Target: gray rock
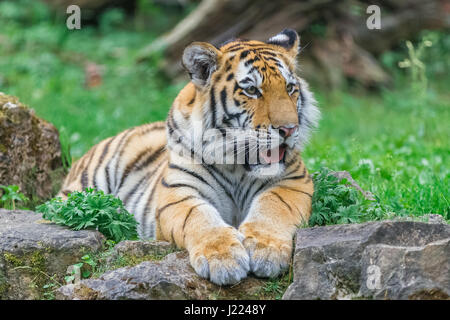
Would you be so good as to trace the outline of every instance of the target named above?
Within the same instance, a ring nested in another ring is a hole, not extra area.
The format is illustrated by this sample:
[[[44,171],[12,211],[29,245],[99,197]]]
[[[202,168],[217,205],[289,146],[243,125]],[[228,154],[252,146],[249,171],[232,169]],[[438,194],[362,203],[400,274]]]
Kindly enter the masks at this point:
[[[149,300],[172,299],[209,299],[226,298],[230,299],[245,298],[251,298],[262,289],[264,281],[256,278],[248,278],[236,285],[229,287],[219,287],[204,279],[198,277],[190,265],[187,252],[183,251],[169,254],[162,261],[149,261],[141,263],[133,267],[127,267],[107,272],[97,279],[86,279],[77,284],[72,284],[61,287],[57,292],[56,299],[90,300],[115,300],[130,299]]]
[[[450,271],[449,266],[450,256],[450,238],[429,243],[423,246],[412,247],[406,247],[386,245],[371,245],[366,248],[361,259],[362,279],[367,279],[366,281],[362,281],[359,295],[376,299],[449,299],[450,295]],[[381,275],[378,279],[376,275]]]
[[[87,230],[75,231],[54,224],[42,219],[40,214],[29,211],[11,211],[0,209],[0,299],[34,299],[43,298],[43,286],[48,283],[61,282],[68,266],[80,261],[84,254],[99,251],[102,247],[104,237],[99,232]]]
[[[64,170],[61,155],[61,148],[58,130],[51,124],[37,117],[33,110],[20,103],[17,97],[6,95],[0,92],[0,185],[18,185],[23,193],[30,198],[48,199],[57,192],[64,176]]]
[[[450,295],[450,252],[449,248],[450,226],[446,224],[437,224],[407,221],[384,221],[361,224],[338,225],[305,229],[299,229],[296,236],[296,246],[294,256],[294,281],[285,293],[282,299],[356,299],[360,298],[377,299],[420,299],[431,298],[448,299]]]
[[[147,257],[151,257],[155,259],[161,258],[172,252],[176,251],[176,249],[173,245],[168,242],[162,241],[136,241],[126,240],[120,242],[114,247],[113,252],[108,258],[106,262],[111,263],[115,260],[120,256],[125,258],[140,259]]]

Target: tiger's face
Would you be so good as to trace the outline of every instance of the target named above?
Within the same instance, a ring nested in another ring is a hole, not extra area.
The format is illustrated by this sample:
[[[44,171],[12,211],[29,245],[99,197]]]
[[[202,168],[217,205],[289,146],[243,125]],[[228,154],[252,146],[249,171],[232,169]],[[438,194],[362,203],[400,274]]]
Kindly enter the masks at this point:
[[[253,175],[274,176],[281,174],[289,161],[296,156],[308,139],[310,129],[316,124],[318,113],[314,100],[305,82],[295,74],[297,56],[299,48],[299,38],[296,32],[291,30],[285,30],[266,42],[238,40],[231,41],[218,48],[206,43],[193,43],[184,50],[183,64],[190,74],[192,81],[190,89],[193,100],[191,111],[184,109],[202,120],[202,130],[210,130],[211,134],[208,139],[202,141],[202,146],[206,148],[206,154],[227,153],[223,158],[228,163],[240,164]]]

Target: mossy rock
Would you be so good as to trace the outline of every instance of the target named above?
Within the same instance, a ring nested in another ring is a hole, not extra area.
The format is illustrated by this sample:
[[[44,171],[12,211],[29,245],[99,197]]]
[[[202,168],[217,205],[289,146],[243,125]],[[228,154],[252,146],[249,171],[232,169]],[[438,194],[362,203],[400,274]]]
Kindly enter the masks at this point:
[[[60,299],[101,300],[118,300],[129,299],[136,300],[196,299],[256,299],[261,298],[260,293],[264,287],[267,280],[250,277],[233,286],[219,286],[197,275],[189,263],[189,257],[187,251],[179,251],[168,254],[161,260],[149,260],[130,267],[125,267],[106,272],[98,277],[82,280],[78,283],[64,286],[57,290],[56,297]]]
[[[65,173],[62,162],[60,141],[58,130],[51,124],[37,117],[34,111],[21,103],[17,97],[7,95],[0,92],[0,185],[18,185],[23,193],[29,198],[45,200],[52,197],[60,184]]]
[[[89,252],[98,252],[103,250],[105,238],[98,232],[94,230],[87,230],[73,231],[61,226],[42,220],[41,215],[30,211],[11,211],[0,209],[0,299],[46,299],[50,291],[64,283],[67,267],[80,261],[82,256]]]

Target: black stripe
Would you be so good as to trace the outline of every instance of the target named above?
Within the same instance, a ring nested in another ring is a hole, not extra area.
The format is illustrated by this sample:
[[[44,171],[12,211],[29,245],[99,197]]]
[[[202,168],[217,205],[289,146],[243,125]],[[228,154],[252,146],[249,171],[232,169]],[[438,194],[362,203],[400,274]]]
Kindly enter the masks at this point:
[[[256,67],[253,66],[249,69],[248,74],[250,74],[254,71],[258,71],[259,72]]]
[[[246,47],[244,47],[240,45],[239,46],[234,48],[228,49],[227,48],[227,52],[234,52],[239,51],[245,48]]]
[[[215,91],[213,87],[212,86],[210,93],[210,105],[212,121],[212,127],[215,128],[216,124],[216,108]]]
[[[288,168],[299,159],[298,158],[297,156],[294,156],[292,159],[285,163],[287,169]],[[297,165],[295,169],[293,169],[290,173],[286,174],[286,176],[291,174],[295,172],[295,171],[299,169],[302,163],[301,160]]]
[[[139,160],[140,161],[148,152],[148,150],[146,150],[142,152],[131,162],[133,163],[128,163],[120,177],[120,180],[118,184],[118,188],[117,189],[119,190],[121,186],[122,186],[130,172]],[[136,170],[141,170],[141,169],[146,167],[156,160],[164,151],[166,146],[162,146],[155,151],[141,164],[134,168]],[[149,130],[151,131],[146,131],[139,136],[141,137],[154,130]],[[116,167],[117,168],[118,167],[118,163]],[[158,130],[160,130],[159,127]]]
[[[192,189],[198,193],[202,198],[207,200],[211,203],[214,203],[214,201],[208,197],[203,194],[199,189],[194,186],[187,184],[181,183],[169,184],[164,180],[166,179],[162,178],[161,183],[164,187],[169,188],[183,188],[183,187]]]
[[[240,55],[240,59],[244,59],[250,52],[249,50],[244,50],[246,51],[242,51]]]
[[[190,152],[191,158],[193,158],[195,154],[195,152],[192,146],[188,146],[182,141],[179,138],[183,136],[179,133],[179,129],[178,126],[174,121],[173,116],[172,118],[171,113],[169,113],[169,116],[167,120],[167,126],[169,130],[169,135],[176,140],[176,143],[180,144],[184,149]],[[174,133],[177,133],[178,139],[176,139],[173,136]],[[191,141],[191,144],[193,144],[193,141]],[[175,127],[174,129],[172,126],[172,125]]]
[[[238,81],[242,84],[245,84],[252,81],[252,79],[248,77],[244,78],[245,79]]]
[[[265,60],[270,61],[274,61],[275,63],[279,63],[279,59],[278,58],[270,57],[266,57]]]
[[[312,197],[312,195],[304,191],[300,190],[290,187],[282,185],[279,185],[277,186],[291,191],[302,193],[310,197],[311,199]]]
[[[288,177],[293,174],[296,173],[301,166],[302,162],[298,163],[294,169],[290,170],[291,171],[287,173],[283,176],[285,177]],[[292,159],[285,163],[285,169],[287,172],[287,169],[296,161],[293,161]],[[296,160],[295,157],[294,160]]]
[[[119,190],[118,189],[116,186],[117,186],[119,181],[117,181],[118,177],[118,172],[122,157],[125,151],[125,148],[121,148],[121,149],[119,152],[119,153],[115,167],[113,171],[114,177],[114,181],[115,189]],[[127,139],[125,144],[123,145],[127,145],[132,138],[139,134],[137,132],[137,134],[129,136]],[[142,134],[138,136],[142,136],[144,134]]]
[[[161,208],[157,210],[156,217],[156,219],[160,220],[159,219],[159,218],[162,212],[166,209],[172,206],[191,199],[198,198],[194,196],[188,196],[186,197],[181,199],[167,204],[162,207]]]
[[[253,64],[253,61],[254,63],[256,59],[251,59],[247,60],[244,64],[245,66],[249,66],[249,65]]]
[[[235,85],[233,89],[233,93],[235,93],[239,88],[240,90],[240,87],[237,81],[235,81]]]
[[[150,173],[148,173],[142,177],[134,186],[131,190],[127,192],[127,194],[123,198],[123,202],[125,205],[127,204],[130,197],[134,195],[137,189],[141,186],[144,181],[150,178]],[[131,213],[133,213],[132,211]]]
[[[146,159],[143,163],[138,165],[136,168],[136,170],[140,170],[148,166],[156,160],[165,150],[165,146],[164,145],[160,147],[147,158]]]
[[[121,187],[131,171],[131,170],[135,165],[138,162],[151,150],[148,149],[143,151],[136,156],[131,163],[128,164],[124,170],[124,171],[121,178],[118,189],[120,190]]]
[[[292,212],[292,208],[291,207],[279,194],[273,191],[270,192],[279,198],[278,199],[286,205],[291,212]]]
[[[190,175],[194,177],[207,185],[213,189],[214,189],[205,179],[195,172],[189,170],[185,168],[177,166],[177,165],[171,163],[170,162],[168,167],[171,169],[182,171],[182,172]]]
[[[302,162],[300,162],[296,167],[296,168],[287,174],[286,173],[286,177],[281,180],[294,180],[304,178],[306,173],[306,167],[304,166],[303,170],[301,175],[293,176],[290,177],[290,175],[296,172],[301,166]]]
[[[113,140],[113,138],[110,138],[105,147],[104,147],[100,157],[97,165],[94,171],[93,180],[93,182],[94,188],[98,189],[97,181],[96,176],[97,178],[97,173],[99,169],[102,164],[105,157],[109,149],[109,147],[111,143]]]
[[[88,170],[92,159],[98,146],[98,144],[91,149],[91,154],[89,157],[88,163],[86,165],[81,175],[81,179],[82,189],[83,191],[88,187],[89,183],[89,179]]]
[[[263,190],[272,186],[263,182],[262,182],[258,188],[253,192],[252,193],[250,197],[249,194],[249,193],[252,188],[251,187],[254,186],[255,185],[256,187],[256,184],[250,184],[251,188],[248,188],[246,193],[241,201],[244,205],[244,206],[242,207],[247,208],[248,204],[246,203],[248,202],[247,199],[251,200],[250,201],[249,204],[250,206],[252,202],[255,197]]]
[[[237,140],[235,136],[233,140],[233,144],[234,160],[234,164],[237,164],[238,159],[236,158],[238,157],[237,150]]]
[[[87,159],[87,155],[85,156],[81,159],[79,160],[83,160],[78,162],[77,161],[77,165],[75,177],[77,180],[83,171],[84,166]]]
[[[238,40],[239,42],[230,46],[231,47],[227,48],[227,51],[231,49],[233,49],[241,47],[245,44],[244,43]]]
[[[234,191],[235,198],[239,201],[240,197],[242,193],[243,189],[241,188],[240,187],[243,183],[244,179],[245,181],[246,176],[247,175],[243,174],[242,173],[241,178],[238,183],[239,188],[235,188]]]
[[[186,237],[185,230],[184,232],[188,220],[191,215],[192,211],[196,208],[202,205],[205,205],[205,203],[201,203],[203,204],[199,204],[192,207],[191,208],[188,212],[183,223],[182,229],[183,235],[183,244],[185,247],[185,235]]]
[[[109,170],[107,170],[107,166],[105,166],[105,170],[106,184],[106,189],[105,191],[108,195],[111,191],[110,186],[110,177]]]
[[[303,111],[304,97],[303,92],[301,86],[299,92],[300,106],[298,112],[298,117],[299,127],[302,123],[303,117]]]
[[[112,154],[114,155],[109,159],[109,160],[106,166],[105,166],[107,185],[107,193],[111,193],[113,190],[113,186],[111,186],[111,178],[116,178],[110,176],[110,168],[112,161],[118,157],[118,151],[121,147],[125,138],[136,128],[131,128],[129,129],[123,133],[123,135],[120,139],[115,149]],[[114,140],[117,138],[115,136]]]
[[[163,169],[156,179],[154,183],[153,188],[150,192],[150,194],[148,198],[144,207],[146,209],[148,209],[153,199],[155,192],[156,185],[158,184],[160,179],[161,179],[163,172],[164,174],[164,169]],[[147,228],[147,216],[150,210],[145,210],[143,213],[141,220],[142,222],[142,230],[144,230],[144,233]],[[157,168],[153,171],[156,173],[159,168],[167,161],[162,161],[162,162],[158,164]]]
[[[260,187],[253,193],[251,198],[253,199],[256,196],[265,188],[268,187],[270,187],[270,185],[263,183],[262,183]]]
[[[230,180],[226,177],[219,171],[214,167],[209,165],[204,165],[203,168],[206,169],[213,179],[219,184],[222,189],[231,200],[233,200],[233,198],[229,190],[217,177],[213,172],[214,172],[224,180],[230,185],[232,184]]]
[[[127,193],[123,201],[124,201],[125,204],[132,195],[133,197],[135,193],[140,187],[143,183],[147,183],[148,183],[153,176],[161,166],[162,162],[161,161],[153,170],[146,173],[139,181],[134,187],[132,190]],[[140,199],[139,197],[138,197],[131,207],[134,210],[136,206]],[[148,191],[149,185],[147,184],[147,186],[141,189],[145,189],[143,190],[145,191],[140,194],[142,195],[144,194],[147,189]],[[144,207],[147,208],[147,207],[148,206]]]
[[[284,178],[281,180],[296,180],[305,178],[305,175],[296,175],[298,176],[293,176]]]
[[[227,101],[226,103],[227,97],[226,88],[224,88],[220,93],[221,102],[223,107],[223,109],[226,115],[230,118],[230,114],[229,114],[227,106]]]
[[[248,183],[248,187],[243,195],[243,196],[240,200],[240,202],[245,204],[251,189],[252,189],[252,187],[256,186],[256,183]],[[261,184],[258,188],[259,191],[264,185],[264,183],[261,183]]]
[[[263,55],[268,55],[273,57],[277,57],[277,54],[274,52],[267,50],[261,50],[263,51],[259,51],[258,54]],[[267,59],[266,57],[265,59]]]
[[[84,170],[81,175],[81,184],[82,190],[83,192],[86,188],[88,183],[88,175],[86,171]]]
[[[217,169],[213,166],[209,165],[204,165],[206,166],[202,166],[210,173],[211,172],[210,170],[214,171],[217,175],[218,175],[230,185],[232,184],[231,180],[224,175]]]

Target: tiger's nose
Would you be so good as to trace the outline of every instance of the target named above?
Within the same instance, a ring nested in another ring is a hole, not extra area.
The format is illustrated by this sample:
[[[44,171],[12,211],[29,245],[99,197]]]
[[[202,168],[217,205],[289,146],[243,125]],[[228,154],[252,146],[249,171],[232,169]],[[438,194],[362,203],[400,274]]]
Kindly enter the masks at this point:
[[[297,125],[292,125],[290,126],[281,126],[277,128],[281,137],[286,138],[290,136],[295,132],[298,127]]]

